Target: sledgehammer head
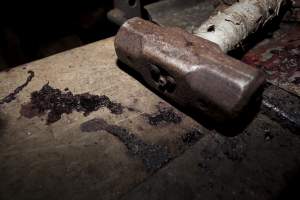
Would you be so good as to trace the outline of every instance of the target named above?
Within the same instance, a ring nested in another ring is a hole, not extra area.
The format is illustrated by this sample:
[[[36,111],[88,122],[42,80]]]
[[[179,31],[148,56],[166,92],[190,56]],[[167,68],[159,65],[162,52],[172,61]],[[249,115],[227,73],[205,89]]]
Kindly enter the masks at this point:
[[[193,35],[179,28],[164,28],[139,18],[133,18],[124,23],[117,34],[115,40],[115,49],[119,60],[142,75],[143,79],[152,87],[163,95],[171,99],[177,103],[185,107],[189,107],[218,121],[225,121],[238,117],[251,98],[264,81],[264,76],[262,72],[231,57],[223,53],[222,51],[216,44]]]

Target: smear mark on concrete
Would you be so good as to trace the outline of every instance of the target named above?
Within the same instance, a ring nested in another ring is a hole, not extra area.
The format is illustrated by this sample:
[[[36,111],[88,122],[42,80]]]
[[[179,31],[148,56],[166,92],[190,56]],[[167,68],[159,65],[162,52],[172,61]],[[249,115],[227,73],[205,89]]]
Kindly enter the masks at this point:
[[[27,78],[25,82],[26,83],[24,83],[18,87],[11,93],[5,97],[0,100],[0,105],[5,103],[9,103],[14,100],[16,99],[16,95],[22,91],[29,83],[33,78],[34,76],[34,72],[32,71],[28,71],[29,76]]]
[[[127,129],[116,125],[108,124],[104,119],[100,118],[96,118],[81,124],[80,128],[82,132],[94,132],[104,130],[113,135],[117,137],[127,148],[130,154],[142,159],[143,162],[147,170],[154,171],[160,168],[170,160],[171,158],[166,148],[159,145],[152,144],[148,144],[143,141],[133,134],[128,131]]]
[[[169,124],[170,123],[177,124],[181,122],[182,120],[182,118],[179,114],[175,112],[173,108],[164,106],[165,105],[160,104],[156,107],[158,108],[158,112],[151,114],[145,114],[144,116],[147,118],[148,122],[151,126],[156,126],[165,123]]]

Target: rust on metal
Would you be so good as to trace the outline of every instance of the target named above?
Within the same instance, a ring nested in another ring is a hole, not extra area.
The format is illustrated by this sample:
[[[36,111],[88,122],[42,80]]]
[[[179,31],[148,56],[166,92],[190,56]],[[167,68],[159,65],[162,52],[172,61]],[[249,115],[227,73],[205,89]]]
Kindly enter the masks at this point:
[[[134,18],[127,21],[120,29],[115,40],[115,48],[119,59],[129,67],[140,73],[145,81],[152,87],[168,98],[183,106],[192,108],[218,121],[222,121],[237,117],[264,81],[264,76],[262,72],[239,61],[224,54],[216,44],[201,38],[194,36],[183,30],[178,28],[164,28],[139,18]]]

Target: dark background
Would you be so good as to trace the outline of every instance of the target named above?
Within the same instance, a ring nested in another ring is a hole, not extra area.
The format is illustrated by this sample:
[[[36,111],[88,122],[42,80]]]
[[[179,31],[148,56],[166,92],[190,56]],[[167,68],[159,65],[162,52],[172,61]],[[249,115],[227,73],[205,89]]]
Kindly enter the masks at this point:
[[[112,36],[117,32],[117,26],[107,20],[106,13],[113,8],[113,0],[101,0],[95,1],[91,0],[85,1],[52,1],[48,0],[36,2],[24,2],[13,0],[6,4],[2,3],[0,7],[0,70],[5,69],[41,58],[69,49]]]

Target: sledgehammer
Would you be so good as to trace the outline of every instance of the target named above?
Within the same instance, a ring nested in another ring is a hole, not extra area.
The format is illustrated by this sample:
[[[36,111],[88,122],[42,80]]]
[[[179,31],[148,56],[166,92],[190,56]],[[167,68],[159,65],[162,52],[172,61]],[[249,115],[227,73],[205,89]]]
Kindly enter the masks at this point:
[[[161,27],[148,21],[138,18],[133,18],[124,23],[117,34],[115,40],[115,48],[118,58],[129,67],[140,73],[145,81],[152,87],[163,95],[171,99],[182,106],[186,107],[190,107],[218,121],[222,122],[233,119],[239,116],[265,80],[264,75],[261,71],[227,55],[226,52],[233,49],[250,34],[279,14],[280,7],[284,4],[285,0],[241,0],[216,15],[211,17],[195,31],[193,35],[179,28],[175,28]]]

